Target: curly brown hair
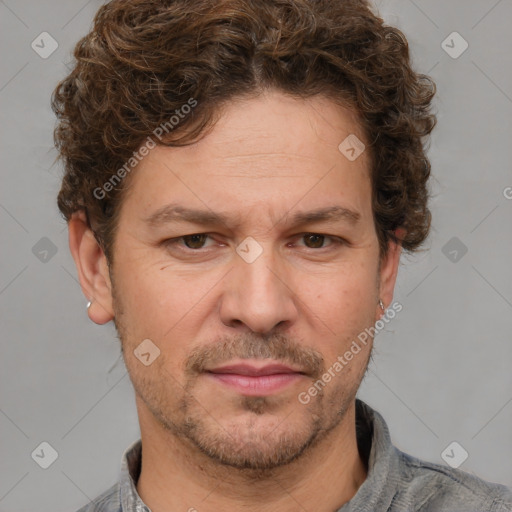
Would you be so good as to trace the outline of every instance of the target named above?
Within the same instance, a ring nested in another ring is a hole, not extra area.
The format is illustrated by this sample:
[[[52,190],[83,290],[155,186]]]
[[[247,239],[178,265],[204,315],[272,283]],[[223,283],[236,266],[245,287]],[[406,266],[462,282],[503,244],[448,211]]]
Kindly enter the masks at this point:
[[[52,107],[58,119],[54,134],[55,144],[66,167],[57,203],[67,221],[76,210],[83,210],[110,264],[113,260],[113,245],[123,191],[129,186],[129,178],[121,180],[99,199],[94,191],[105,184],[133,155],[145,140],[193,97],[198,106],[158,143],[173,146],[187,145],[198,140],[213,127],[223,104],[237,97],[252,96],[270,87],[300,99],[323,95],[357,112],[371,161],[372,203],[381,256],[386,255],[389,239],[401,243],[405,250],[413,252],[423,243],[429,233],[431,217],[427,204],[430,163],[426,156],[425,139],[436,125],[436,117],[431,112],[431,101],[436,91],[435,83],[428,76],[414,72],[411,66],[407,39],[399,29],[385,25],[366,0],[113,0],[100,8],[95,17],[92,30],[78,42],[74,50],[75,66],[69,75],[57,85],[52,97]],[[395,230],[401,226],[406,234],[398,240]]]

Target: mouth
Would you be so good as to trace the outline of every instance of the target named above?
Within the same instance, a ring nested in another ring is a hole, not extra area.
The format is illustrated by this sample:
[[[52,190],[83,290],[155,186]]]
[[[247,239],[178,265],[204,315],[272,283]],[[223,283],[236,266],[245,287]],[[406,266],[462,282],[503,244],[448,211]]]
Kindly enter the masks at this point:
[[[250,364],[248,363],[231,364],[211,369],[205,371],[206,376],[216,382],[246,396],[265,396],[282,390],[286,387],[301,380],[306,374],[298,369],[278,363],[268,364],[258,364],[254,362]]]

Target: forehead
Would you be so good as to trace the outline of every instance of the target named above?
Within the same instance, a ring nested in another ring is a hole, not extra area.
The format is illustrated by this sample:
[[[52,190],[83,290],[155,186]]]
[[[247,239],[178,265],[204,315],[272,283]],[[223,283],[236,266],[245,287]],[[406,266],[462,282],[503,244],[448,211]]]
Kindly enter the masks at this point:
[[[191,158],[210,158],[227,160],[234,158],[240,161],[244,156],[251,161],[256,160],[251,156],[285,156],[305,159],[310,158],[317,160],[320,154],[327,150],[329,154],[338,156],[337,147],[348,135],[355,134],[361,140],[365,138],[356,114],[349,109],[342,107],[324,96],[317,96],[306,99],[300,99],[275,91],[268,91],[252,99],[235,99],[222,107],[220,117],[211,133],[200,143],[181,149]]]
[[[324,97],[314,97],[306,100],[298,99],[276,92],[268,92],[255,98],[235,100],[225,105],[215,126],[207,135],[192,145],[177,148],[158,146],[142,159],[133,173],[132,182],[125,201],[137,201],[137,207],[144,218],[177,198],[190,206],[214,208],[223,211],[228,211],[230,205],[239,209],[245,208],[248,214],[265,203],[278,216],[280,207],[290,210],[295,202],[320,207],[324,198],[348,200],[353,208],[366,209],[368,205],[363,204],[369,197],[370,190],[368,156],[365,151],[356,159],[351,161],[338,147],[349,137],[364,141],[364,135],[355,114]]]

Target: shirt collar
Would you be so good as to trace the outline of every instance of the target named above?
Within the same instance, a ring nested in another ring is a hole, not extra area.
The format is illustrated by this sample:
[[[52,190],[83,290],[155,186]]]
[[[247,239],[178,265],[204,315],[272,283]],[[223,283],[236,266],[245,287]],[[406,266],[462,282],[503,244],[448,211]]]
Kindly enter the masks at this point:
[[[151,512],[149,508],[143,503],[136,489],[136,484],[140,475],[142,456],[142,447],[141,438],[127,448],[123,456],[121,465],[120,490],[121,512]]]
[[[389,507],[397,491],[399,476],[399,459],[396,448],[392,445],[388,428],[384,418],[376,411],[359,399],[356,399],[356,425],[358,449],[363,459],[368,461],[368,470],[367,477],[353,498],[341,507],[338,512],[373,512],[377,506],[386,505],[385,510]],[[140,475],[141,467],[142,444],[140,438],[127,448],[122,457],[120,483],[120,499],[123,512],[152,512],[142,501],[136,489],[136,484]]]
[[[383,417],[376,411],[361,400],[356,399],[356,422],[358,449],[363,459],[368,458],[368,468],[367,477],[351,500],[342,506],[338,512],[373,512],[377,510],[388,510],[398,490],[399,480],[399,456],[396,448],[392,445],[388,427]]]

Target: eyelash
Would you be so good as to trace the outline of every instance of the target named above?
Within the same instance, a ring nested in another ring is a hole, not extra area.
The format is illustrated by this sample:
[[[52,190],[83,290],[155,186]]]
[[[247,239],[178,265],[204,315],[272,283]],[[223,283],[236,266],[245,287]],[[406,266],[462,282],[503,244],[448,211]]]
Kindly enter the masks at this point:
[[[334,246],[339,246],[348,245],[348,242],[344,239],[340,237],[337,237],[320,233],[310,232],[306,232],[298,235],[301,239],[305,236],[310,235],[321,236],[332,241],[332,244],[326,247],[314,248],[305,248],[317,252],[331,248]],[[191,233],[193,234],[185,235],[179,237],[168,239],[163,241],[162,244],[166,247],[178,246],[179,242],[183,240],[188,237],[199,235],[206,235],[211,238],[210,233]],[[180,245],[180,250],[185,251],[183,252],[197,253],[199,254],[206,251],[204,248],[194,249],[189,248],[185,246]]]

